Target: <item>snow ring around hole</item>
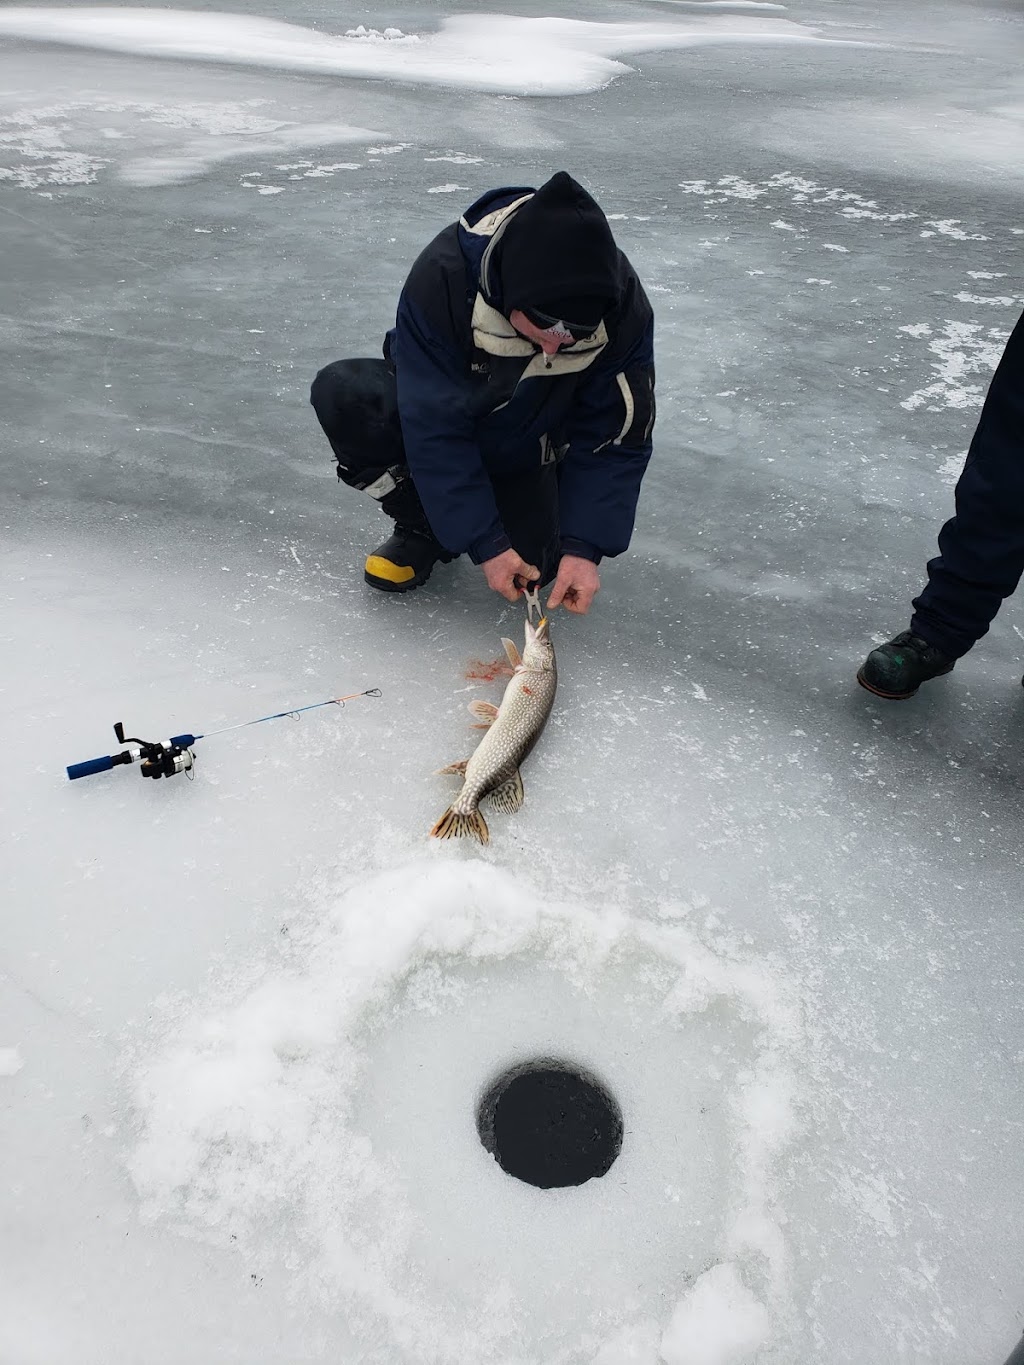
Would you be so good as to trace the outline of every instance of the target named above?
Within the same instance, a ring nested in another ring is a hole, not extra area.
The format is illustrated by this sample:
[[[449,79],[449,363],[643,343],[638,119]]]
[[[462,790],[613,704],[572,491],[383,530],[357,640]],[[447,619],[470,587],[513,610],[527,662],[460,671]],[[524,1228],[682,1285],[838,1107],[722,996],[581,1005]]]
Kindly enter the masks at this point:
[[[431,859],[354,885],[292,942],[282,960],[262,964],[219,991],[216,1005],[182,1001],[134,1070],[134,1101],[141,1132],[128,1161],[145,1217],[240,1252],[259,1266],[279,1265],[298,1307],[312,1303],[341,1312],[357,1340],[387,1345],[395,1360],[488,1362],[512,1351],[588,1351],[596,1361],[626,1332],[665,1334],[651,1364],[674,1357],[672,1322],[700,1320],[712,1365],[740,1363],[728,1306],[741,1297],[762,1341],[783,1329],[792,1315],[787,1246],[772,1169],[795,1131],[792,1057],[800,1044],[799,1013],[781,976],[724,941],[710,944],[689,926],[687,905],[650,906],[646,915],[553,900],[543,889],[485,863]],[[474,1097],[483,1094],[502,1047],[509,1067],[554,1052],[587,1070],[589,1057],[626,1114],[627,1141],[609,1178],[568,1189],[540,1190],[507,1177],[479,1144]]]

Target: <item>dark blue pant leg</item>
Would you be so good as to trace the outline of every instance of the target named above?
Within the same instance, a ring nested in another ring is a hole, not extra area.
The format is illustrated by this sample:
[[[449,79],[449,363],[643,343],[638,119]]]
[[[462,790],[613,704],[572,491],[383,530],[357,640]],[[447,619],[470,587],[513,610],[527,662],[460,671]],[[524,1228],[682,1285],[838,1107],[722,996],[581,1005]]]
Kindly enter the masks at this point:
[[[955,516],[942,527],[938,537],[939,556],[927,562],[928,584],[914,602],[911,630],[954,659],[964,655],[987,631],[1003,600],[1014,592],[1024,571],[1024,316],[1015,326],[992,380],[955,494]]]
[[[383,359],[357,358],[336,361],[321,369],[312,383],[310,400],[334,454],[339,480],[376,498],[384,511],[405,526],[430,531],[426,516],[409,473],[399,418],[395,377]]]

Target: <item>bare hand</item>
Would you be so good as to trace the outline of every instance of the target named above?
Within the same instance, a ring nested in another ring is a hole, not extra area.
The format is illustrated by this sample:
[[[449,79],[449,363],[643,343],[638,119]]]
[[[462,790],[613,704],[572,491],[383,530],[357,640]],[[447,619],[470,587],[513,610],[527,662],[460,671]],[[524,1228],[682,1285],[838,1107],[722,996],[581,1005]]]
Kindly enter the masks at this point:
[[[561,559],[558,570],[547,605],[549,610],[563,604],[569,611],[579,614],[587,613],[601,585],[597,565],[585,558],[566,554]]]
[[[541,578],[539,570],[525,561],[514,549],[509,549],[481,564],[488,586],[512,602],[519,600],[520,590],[514,581],[518,576],[526,585]]]

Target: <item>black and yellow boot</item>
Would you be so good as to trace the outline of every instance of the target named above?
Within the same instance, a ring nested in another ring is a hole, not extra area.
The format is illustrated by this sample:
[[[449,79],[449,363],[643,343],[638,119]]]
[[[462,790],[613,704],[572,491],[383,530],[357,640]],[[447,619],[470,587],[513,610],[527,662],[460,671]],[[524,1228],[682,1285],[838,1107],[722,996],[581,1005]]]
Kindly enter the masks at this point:
[[[427,581],[436,563],[447,563],[458,557],[443,548],[429,530],[423,530],[397,524],[391,537],[366,558],[364,577],[367,584],[380,590],[400,593],[415,589]]]
[[[916,693],[921,683],[948,673],[953,669],[955,661],[922,638],[907,630],[870,652],[856,677],[863,687],[881,697],[888,699],[907,699]]]

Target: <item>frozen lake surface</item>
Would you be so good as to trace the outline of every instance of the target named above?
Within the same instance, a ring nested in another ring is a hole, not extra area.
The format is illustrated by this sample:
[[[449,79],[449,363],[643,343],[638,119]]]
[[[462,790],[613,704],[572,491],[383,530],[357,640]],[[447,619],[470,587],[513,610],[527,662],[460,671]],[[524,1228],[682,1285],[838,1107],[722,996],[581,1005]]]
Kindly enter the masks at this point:
[[[382,1365],[1001,1365],[1024,1328],[1024,1053],[1022,859],[1024,609],[1015,599],[954,673],[901,706],[872,699],[853,679],[866,650],[905,626],[997,358],[1023,306],[1024,16],[1011,0],[750,4],[609,0],[451,6],[396,5],[0,10],[0,208],[3,461],[3,784],[0,1108],[3,1147],[0,1360],[4,1365],[283,1365],[340,1361]],[[361,566],[384,526],[372,503],[340,488],[307,396],[316,369],[341,355],[377,355],[408,267],[425,242],[488,186],[538,183],[564,167],[592,189],[648,288],[657,318],[659,425],[631,552],[602,566],[603,591],[588,618],[554,614],[560,690],[516,817],[495,816],[488,848],[430,843],[451,782],[434,774],[477,742],[465,704],[502,686],[471,678],[522,625],[463,560],[405,599],[371,592]],[[605,1178],[544,1191],[506,1177],[477,1139],[476,1105],[498,1072],[532,1057],[560,1057],[595,1074],[622,1107],[623,1151]],[[68,784],[63,766],[113,749],[112,722],[147,738],[203,731],[374,686],[383,694],[199,742],[195,781],[143,782],[132,768]]]

